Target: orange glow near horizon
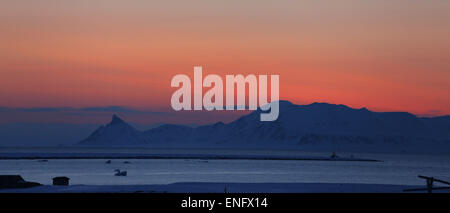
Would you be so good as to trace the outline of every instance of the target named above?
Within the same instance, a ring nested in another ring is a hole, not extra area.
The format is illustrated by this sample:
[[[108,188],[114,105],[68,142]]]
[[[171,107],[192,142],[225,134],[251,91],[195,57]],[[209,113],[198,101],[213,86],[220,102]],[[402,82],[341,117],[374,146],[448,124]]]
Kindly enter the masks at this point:
[[[56,1],[48,0],[32,2],[8,0],[0,2],[0,106],[11,107],[38,107],[63,106],[80,107],[118,105],[139,108],[170,108],[170,98],[175,88],[170,88],[170,79],[177,74],[193,75],[193,66],[202,65],[204,74],[256,74],[280,74],[280,98],[299,104],[315,102],[326,102],[346,105],[357,108],[364,107],[377,111],[406,111],[421,115],[428,114],[439,115],[450,114],[450,7],[450,2],[437,0],[423,1],[281,1],[189,1],[103,1]]]

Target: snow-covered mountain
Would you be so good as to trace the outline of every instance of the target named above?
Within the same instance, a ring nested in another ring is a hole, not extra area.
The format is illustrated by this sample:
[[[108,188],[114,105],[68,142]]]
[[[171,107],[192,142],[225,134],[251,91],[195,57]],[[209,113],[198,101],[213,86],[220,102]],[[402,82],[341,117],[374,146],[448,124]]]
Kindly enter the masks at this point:
[[[271,122],[263,122],[259,121],[261,111],[257,110],[230,123],[226,124],[220,122],[215,124],[196,127],[169,124],[160,126],[143,132],[137,131],[115,115],[111,123],[98,129],[90,136],[79,143],[87,145],[145,145],[159,147],[216,147],[239,148],[294,148],[310,150],[324,150],[355,151],[360,150],[371,151],[408,152],[425,151],[430,152],[441,151],[445,148],[450,148],[450,116],[446,116],[431,118],[420,118],[412,114],[404,112],[373,112],[366,109],[354,109],[346,106],[323,103],[315,103],[307,105],[295,105],[287,101],[280,101],[280,111],[278,120]]]

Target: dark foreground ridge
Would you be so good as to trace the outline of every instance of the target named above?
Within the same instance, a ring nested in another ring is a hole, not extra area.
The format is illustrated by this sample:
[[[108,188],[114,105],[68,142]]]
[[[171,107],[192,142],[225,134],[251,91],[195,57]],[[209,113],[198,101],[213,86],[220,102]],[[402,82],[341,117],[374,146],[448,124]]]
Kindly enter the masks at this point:
[[[25,181],[20,175],[0,175],[0,189],[20,188],[28,188],[38,186],[42,185],[38,183]]]

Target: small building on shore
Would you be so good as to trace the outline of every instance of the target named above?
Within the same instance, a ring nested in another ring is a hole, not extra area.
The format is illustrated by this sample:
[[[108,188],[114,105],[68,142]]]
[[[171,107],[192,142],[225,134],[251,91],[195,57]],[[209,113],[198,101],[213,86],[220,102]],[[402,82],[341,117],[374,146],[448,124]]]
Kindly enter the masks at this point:
[[[66,186],[70,185],[69,184],[69,182],[70,178],[63,176],[59,176],[61,177],[54,177],[53,180],[53,185]]]

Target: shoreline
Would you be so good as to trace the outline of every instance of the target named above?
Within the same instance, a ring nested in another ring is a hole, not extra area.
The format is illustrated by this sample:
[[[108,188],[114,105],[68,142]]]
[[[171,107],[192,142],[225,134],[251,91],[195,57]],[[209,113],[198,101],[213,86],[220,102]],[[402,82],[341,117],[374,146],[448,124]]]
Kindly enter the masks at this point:
[[[363,158],[341,157],[308,156],[288,156],[266,155],[229,155],[207,154],[147,154],[125,153],[0,153],[0,160],[36,160],[59,159],[102,159],[106,160],[111,159],[188,159],[211,160],[284,160],[307,161],[346,161],[369,162],[384,162],[380,160]]]

